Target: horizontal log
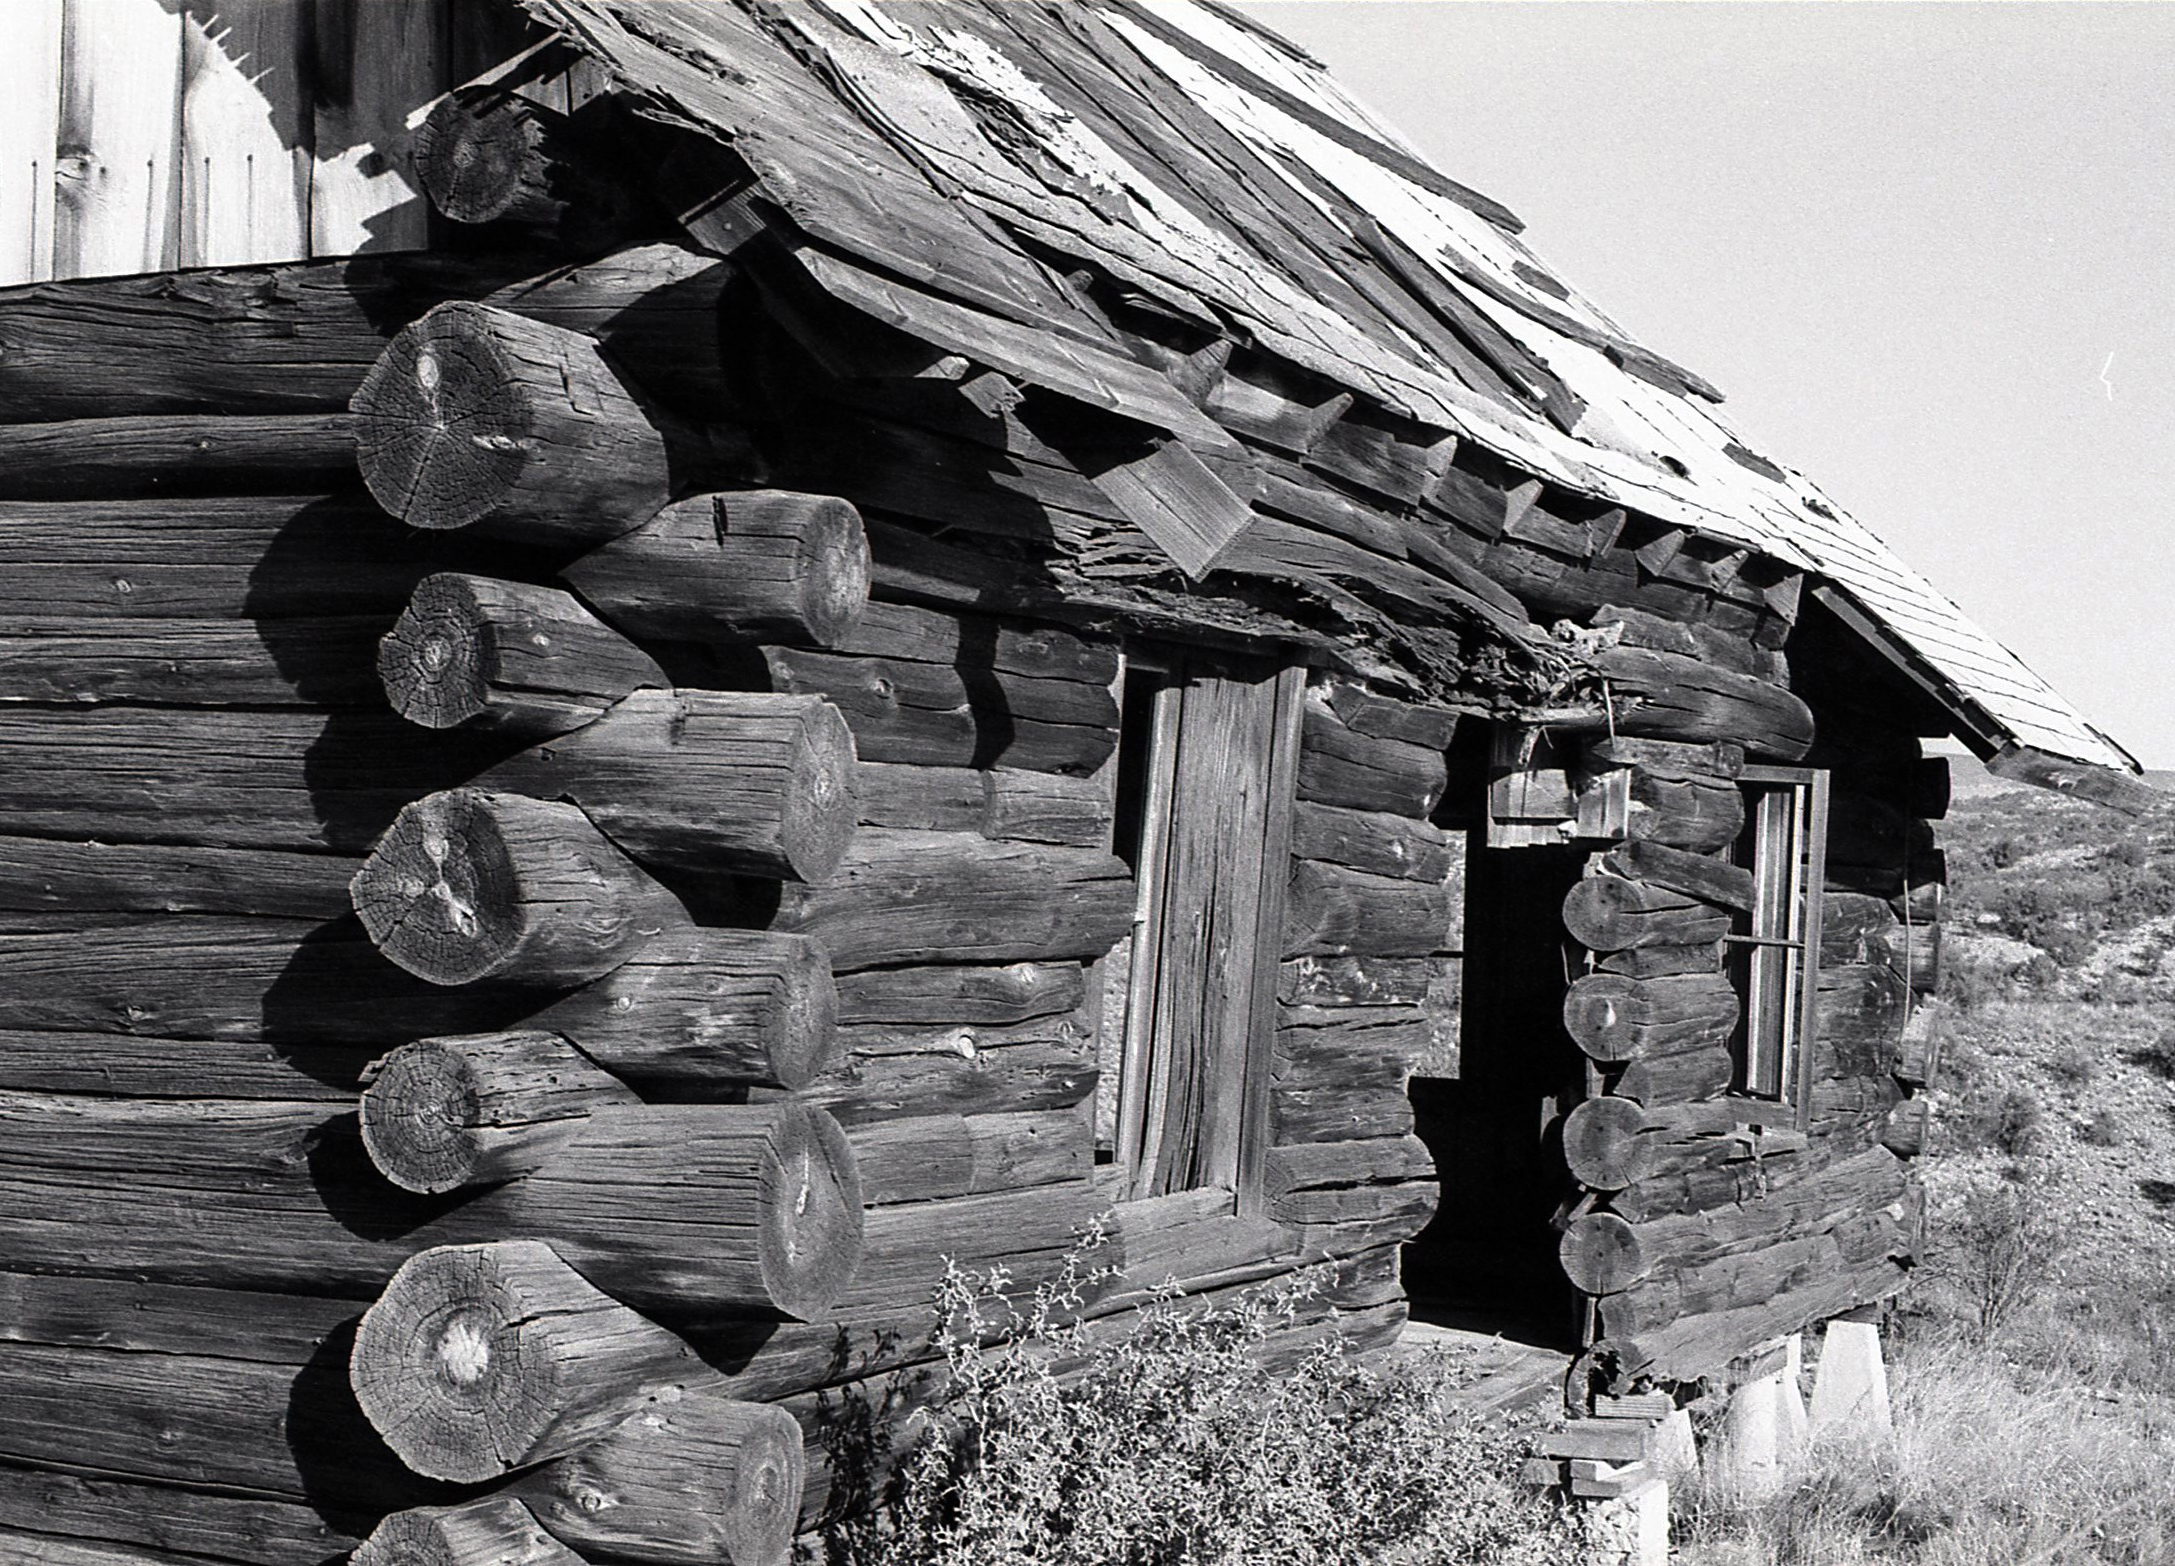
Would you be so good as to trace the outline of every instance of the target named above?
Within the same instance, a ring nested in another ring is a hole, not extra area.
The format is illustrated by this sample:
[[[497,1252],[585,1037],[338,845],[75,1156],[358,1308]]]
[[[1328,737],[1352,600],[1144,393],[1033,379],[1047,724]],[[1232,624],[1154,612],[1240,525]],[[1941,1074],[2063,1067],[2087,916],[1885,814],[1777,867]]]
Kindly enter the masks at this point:
[[[1655,777],[1634,767],[1626,832],[1632,842],[1660,845],[1698,852],[1720,849],[1736,841],[1743,828],[1745,813],[1743,794],[1733,782],[1706,779],[1684,780]]]
[[[471,725],[536,739],[561,734],[594,721],[618,700],[640,687],[668,687],[671,682],[654,660],[602,623],[570,595],[561,590],[456,573],[442,573],[423,580],[378,650],[377,665],[385,696],[397,713],[432,730]]]
[[[1059,1182],[1085,1180],[1093,1170],[1093,1126],[1075,1107],[1065,1109],[1010,1113],[925,1115],[870,1121],[848,1131],[862,1182],[864,1202],[871,1207],[1006,1191]]]
[[[1029,679],[1058,680],[1107,689],[1117,680],[1120,665],[1116,644],[1053,626],[992,619],[982,615],[950,613],[906,604],[873,602],[855,621],[838,649],[840,654],[939,664],[960,669],[987,670]]]
[[[1085,998],[1084,969],[1077,963],[1017,962],[1003,965],[906,967],[864,970],[838,980],[838,1020],[845,1024],[899,1023],[973,1026],[1024,1022],[1073,1012]]]
[[[1887,1149],[1876,1146],[1813,1172],[1758,1201],[1727,1209],[1667,1216],[1634,1226],[1639,1252],[1654,1273],[1676,1272],[1706,1264],[1717,1257],[1749,1253],[1789,1239],[1830,1229],[1841,1219],[1882,1209],[1903,1198],[1907,1183],[1904,1165]]]
[[[1663,1053],[1652,1051],[1632,1061],[1611,1083],[1610,1092],[1650,1107],[1690,1103],[1711,1098],[1727,1090],[1737,1073],[1730,1051],[1716,1044]]]
[[[11,1095],[0,1098],[6,1145],[0,1156],[0,1250],[24,1270],[131,1276],[202,1286],[373,1298],[402,1261],[422,1246],[493,1241],[511,1234],[544,1240],[601,1289],[653,1315],[745,1309],[801,1317],[822,1313],[859,1254],[861,1201],[850,1148],[831,1117],[796,1104],[648,1106],[595,1116],[536,1173],[453,1200],[404,1196],[369,1167],[353,1112],[323,1104],[165,1102]],[[658,1208],[670,1192],[669,1223]]]
[[[1640,1338],[1612,1342],[1614,1357],[1626,1372],[1662,1383],[1683,1383],[1724,1372],[1732,1360],[1764,1342],[1897,1294],[1906,1282],[1907,1271],[1900,1263],[1884,1259],[1843,1272],[1830,1274],[1756,1304],[1679,1319]]]
[[[1456,958],[1309,957],[1287,960],[1279,964],[1277,998],[1288,1005],[1419,1005],[1427,1001],[1443,975],[1457,967]]]
[[[633,1093],[555,1033],[531,1030],[424,1040],[404,1046],[375,1066],[360,1105],[361,1134],[372,1163],[394,1184],[414,1193],[438,1193],[515,1178],[541,1168],[593,1110],[639,1102]]]
[[[352,481],[355,471],[355,431],[352,416],[340,414],[144,415],[0,424],[0,499],[134,498],[265,493],[286,494],[338,487]]]
[[[1364,734],[1348,726],[1330,707],[1327,699],[1310,693],[1302,720],[1302,738],[1297,788],[1300,799],[1356,810],[1385,812],[1424,821],[1440,802],[1449,777],[1443,752],[1401,739]]]
[[[855,827],[854,745],[845,723],[830,703],[812,697],[692,690],[637,690],[592,723],[502,762],[479,777],[478,786],[571,801],[633,859],[661,872],[715,876],[725,873],[803,880],[820,880],[837,866]]]
[[[1279,1223],[1294,1226],[1299,1232],[1303,1253],[1313,1256],[1342,1254],[1411,1239],[1425,1229],[1439,1207],[1440,1188],[1432,1178],[1413,1181],[1372,1183],[1343,1187],[1304,1189],[1265,1198],[1264,1213]]]
[[[349,1372],[358,1403],[378,1433],[412,1470],[433,1478],[474,1483],[581,1449],[682,1384],[710,1379],[685,1342],[592,1287],[546,1244],[524,1240],[426,1249],[404,1262],[360,1321]]]
[[[1634,841],[1618,845],[1601,856],[1600,864],[1609,873],[1684,894],[1721,907],[1750,910],[1755,896],[1752,872],[1725,860],[1652,841]]]
[[[1652,978],[1721,972],[1723,965],[1723,943],[1718,940],[1691,945],[1658,945],[1595,953],[1594,960],[1597,970],[1635,978]]]
[[[699,1099],[751,1084],[786,1089],[800,1088],[827,1071],[837,1055],[838,995],[822,943],[802,936],[745,930],[685,928],[666,932],[647,942],[620,967],[531,1016],[529,1024],[561,1033],[601,1066],[657,1096]]]
[[[1719,780],[1736,781],[1744,766],[1744,747],[1726,741],[1698,744],[1614,734],[1588,739],[1583,748],[1590,770],[1599,771],[1619,767],[1634,767],[1654,778],[1683,781]]]
[[[1283,957],[1360,955],[1374,957],[1417,956],[1459,949],[1462,941],[1462,884],[1421,882],[1367,874],[1339,866],[1295,858],[1289,875],[1282,946]]]
[[[534,272],[535,260],[512,254],[420,254],[360,256],[336,261],[37,284],[0,291],[0,309],[9,319],[9,352],[0,371],[0,419],[12,423],[80,418],[186,414],[344,413],[350,396],[384,346],[385,335],[447,298],[477,298]]]
[[[1072,1107],[1093,1096],[1099,1079],[1095,1063],[1074,1030],[1062,1025],[1048,1030],[1057,1036],[1047,1042],[1017,1042],[989,1048],[976,1041],[971,1030],[949,1030],[923,1051],[846,1052],[832,1069],[796,1092],[800,1100],[825,1109],[850,1126],[899,1117],[952,1113],[969,1114],[1023,1113]],[[772,1090],[755,1089],[750,1096],[768,1101]]]
[[[1130,925],[1134,887],[1123,863],[1106,852],[1090,849],[993,842],[969,834],[871,829],[861,829],[836,870],[821,883],[783,886],[772,928],[819,936],[830,950],[836,970],[947,962],[993,963],[1099,958]]]
[[[894,658],[774,647],[762,652],[773,691],[825,697],[842,711],[863,760],[933,767],[1005,767],[1085,775],[1100,767],[1117,745],[1117,708],[1108,688],[1073,679],[1040,677],[981,666],[970,650],[964,667]]]
[[[1906,813],[1888,799],[1838,790],[1831,798],[1828,825],[1828,849],[1830,865],[1894,871],[1901,876],[1921,856],[1934,852],[1935,834],[1931,823]]]
[[[1600,650],[1595,665],[1610,685],[1613,731],[1624,734],[1699,743],[1725,742],[1742,745],[1748,753],[1785,761],[1799,760],[1811,746],[1815,728],[1809,708],[1786,688],[1683,654],[1620,646]]]
[[[388,512],[420,530],[478,528],[493,536],[554,545],[596,545],[642,524],[673,498],[675,450],[684,464],[688,437],[630,387],[590,337],[491,306],[459,302],[438,306],[393,337],[354,393],[359,465],[370,492]]]
[[[328,854],[240,848],[198,848],[169,845],[58,841],[27,838],[0,838],[0,912],[42,911],[246,914],[313,920],[338,919],[349,910],[347,887],[362,860]]]
[[[1332,681],[1323,690],[1329,710],[1350,730],[1363,736],[1399,740],[1432,751],[1446,751],[1455,736],[1460,714],[1442,707],[1403,700],[1346,682]]]
[[[124,707],[0,712],[0,746],[9,756],[9,787],[0,798],[0,830],[19,836],[112,844],[138,841],[253,850],[366,851],[404,805],[421,794],[456,785],[503,754],[503,743],[469,737],[424,743],[412,727],[385,713],[159,709]]]
[[[1598,611],[1589,622],[1596,628],[1615,628],[1622,645],[1665,652],[1708,661],[1723,669],[1787,685],[1787,666],[1780,654],[1713,624],[1686,621],[1633,608],[1610,606]],[[1680,551],[1672,564],[1690,564]]]
[[[0,700],[69,706],[119,702],[192,706],[339,707],[374,705],[380,697],[367,666],[384,621],[370,616],[329,616],[313,623],[270,626],[235,620],[34,616],[0,621]]]
[[[680,903],[622,854],[576,807],[506,793],[463,788],[432,795],[404,808],[353,882],[353,900],[365,929],[389,959],[428,982],[455,986],[491,978],[504,983],[572,986],[612,971],[658,934],[688,922]]]
[[[1010,768],[990,769],[919,766],[863,761],[855,771],[855,794],[862,823],[904,829],[975,832],[996,840],[1028,841],[1085,847],[1103,847],[1111,841],[1113,805],[1106,780]]]
[[[803,1429],[789,1410],[735,1399],[716,1387],[701,1387],[676,1400],[658,1403],[583,1449],[520,1475],[509,1488],[545,1528],[589,1558],[631,1561],[650,1566],[780,1566],[790,1558],[803,1501],[806,1473]]]
[[[754,641],[823,647],[842,641],[867,604],[872,567],[860,512],[843,499],[775,490],[753,490],[695,496],[669,505],[639,527],[599,546],[565,568],[563,576],[599,614],[629,635],[687,641]]]
[[[450,1506],[409,1509],[384,1518],[351,1557],[351,1566],[502,1566],[581,1566],[581,1560],[541,1527],[529,1510],[512,1496],[494,1495]]]
[[[1069,1182],[1026,1190],[882,1207],[868,1212],[860,1269],[837,1300],[837,1316],[845,1321],[930,1304],[948,1266],[980,1271],[1001,1263],[1009,1272],[1013,1288],[1026,1289],[1053,1277],[1087,1225],[1110,1205],[1094,1185]]]
[[[108,1033],[178,1040],[248,1041],[277,1047],[303,1073],[363,1063],[389,1046],[420,1037],[507,1027],[535,1007],[535,996],[488,985],[452,991],[409,975],[379,953],[352,918],[325,925],[301,921],[200,916],[183,919],[147,919],[101,928],[61,919],[50,932],[12,934],[6,939],[8,983],[0,992],[0,1028],[52,1036],[47,1049],[71,1047],[66,1035]],[[331,1079],[351,1093],[356,1083],[351,1072]],[[375,1046],[359,1057],[350,1046]]]
[[[1786,1241],[1748,1254],[1721,1258],[1705,1265],[1655,1277],[1600,1302],[1601,1329],[1611,1338],[1628,1339],[1666,1329],[1676,1321],[1760,1304],[1829,1275],[1849,1270],[1832,1235],[1822,1234]]]
[[[163,1566],[175,1559],[222,1559],[250,1566],[284,1566],[291,1561],[329,1559],[355,1546],[371,1520],[369,1512],[347,1515],[337,1506],[269,1496],[212,1493],[108,1477],[0,1466],[0,1539],[28,1550],[41,1547],[84,1551],[71,1566],[103,1566],[115,1557],[87,1553],[100,1546],[128,1549],[119,1566],[154,1560]],[[65,1517],[72,1545],[56,1545],[47,1530],[55,1517]],[[145,1417],[157,1417],[161,1409],[146,1408]]]
[[[1684,894],[1611,875],[1592,875],[1581,879],[1564,899],[1564,924],[1573,939],[1593,950],[1608,952],[1656,946],[1695,945],[1718,941],[1729,932],[1730,920],[1726,912]]]
[[[1280,1005],[1272,1058],[1272,1081],[1286,1085],[1401,1086],[1426,1050],[1431,1037],[1424,1011],[1415,1006],[1361,1006],[1313,1007]]]
[[[1422,1179],[1432,1176],[1436,1167],[1425,1143],[1413,1135],[1352,1141],[1288,1144],[1270,1148],[1265,1155],[1264,1188],[1271,1196],[1309,1189]]]
[[[1436,883],[1462,876],[1462,842],[1453,842],[1449,834],[1425,822],[1385,812],[1358,811],[1301,800],[1293,814],[1292,853],[1299,858],[1334,864],[1372,874]]]
[[[12,1479],[23,1465],[160,1485],[160,1491],[131,1487],[123,1494],[148,1509],[134,1518],[114,1519],[99,1531],[123,1536],[168,1517],[172,1531],[141,1544],[165,1546],[202,1539],[215,1560],[232,1560],[256,1528],[309,1543],[312,1531],[332,1536],[334,1550],[372,1514],[439,1498],[385,1448],[347,1395],[340,1361],[353,1332],[342,1329],[299,1363],[259,1358],[246,1351],[215,1355],[169,1350],[118,1353],[108,1347],[0,1344],[0,1452],[10,1463],[0,1474]],[[192,1498],[191,1491],[252,1498],[261,1516],[231,1504],[220,1508]],[[57,1521],[77,1522],[72,1512],[20,1519],[48,1539]],[[129,1549],[119,1562],[191,1560],[160,1549],[153,1555]],[[238,1532],[223,1540],[213,1531],[222,1523]],[[93,1494],[102,1508],[118,1496]],[[23,1558],[0,1543],[10,1562]],[[204,1308],[221,1308],[215,1295]]]
[[[1271,1086],[1272,1142],[1277,1145],[1348,1141],[1408,1135],[1414,1131],[1413,1106],[1403,1086],[1299,1085],[1280,1083]]]
[[[1743,1011],[1736,991],[1720,973],[1645,979],[1598,972],[1580,977],[1566,992],[1563,1004],[1564,1026],[1587,1056],[1606,1065],[1629,1061],[1648,1053],[1672,1053],[1689,1047],[1726,1045]]]
[[[77,619],[246,619],[273,622],[398,612],[417,584],[435,571],[477,564],[474,544],[416,534],[385,515],[360,490],[347,488],[296,495],[77,501],[16,501],[0,504],[0,616]],[[310,628],[285,629],[283,624],[261,632],[268,653],[314,642]],[[366,659],[353,672],[367,676]]]

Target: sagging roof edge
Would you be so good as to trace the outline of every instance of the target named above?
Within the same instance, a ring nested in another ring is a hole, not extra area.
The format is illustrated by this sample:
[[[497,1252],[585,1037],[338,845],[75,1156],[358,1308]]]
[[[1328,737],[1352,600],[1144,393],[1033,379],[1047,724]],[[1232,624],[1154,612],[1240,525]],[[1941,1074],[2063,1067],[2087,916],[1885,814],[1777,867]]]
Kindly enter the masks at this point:
[[[1808,582],[1823,582],[1822,600],[1874,650],[1953,718],[1959,737],[1998,773],[2129,810],[2139,809],[2157,796],[2135,775],[2141,770],[2133,757],[2093,726],[2003,648],[1999,653],[2027,681],[2066,710],[2067,726],[2078,731],[2072,736],[2050,730],[2039,734],[2075,746],[2079,754],[2065,754],[2029,742],[2025,734],[2036,725],[2024,724],[2024,732],[2004,722],[1968,689],[1975,676],[1968,665],[1943,671],[1941,658],[1925,649],[1923,633],[1907,633],[1876,605],[1837,579],[1826,548],[1810,548],[1763,505],[1744,517],[1715,513],[1705,516],[1685,514],[1694,509],[1667,492],[1628,493],[1626,484],[1604,482],[1595,470],[1581,466],[1566,471],[1559,462],[1543,461],[1536,477],[1568,491],[1628,506],[1655,520],[1736,548],[1748,547],[1774,561],[1808,573]],[[516,0],[522,10],[551,29],[575,49],[601,66],[623,89],[646,100],[655,115],[731,148],[736,142],[728,129],[684,112],[685,108],[613,57],[612,44],[582,22],[584,13],[596,14],[595,0]],[[1535,470],[1519,440],[1504,441],[1492,437],[1509,433],[1496,427],[1498,419],[1455,420],[1451,433],[1489,451],[1523,471]],[[1169,402],[1180,406],[1192,419],[1168,417],[1155,420],[1188,445],[1201,440],[1200,424],[1208,423],[1171,385]],[[1814,509],[1872,545],[1892,562],[1894,557],[1853,522],[1824,504]],[[1028,376],[1055,392],[1109,408],[1109,402],[1084,394],[1082,385],[1053,385],[1050,379]],[[1788,473],[1776,474],[1783,485],[1804,491],[1797,498],[1802,505],[1819,494],[1800,477],[1792,487]],[[1072,356],[1085,346],[1076,335],[1054,329],[1055,341]],[[1126,363],[1133,376],[1147,375],[1164,382],[1164,374],[1151,365]],[[2003,692],[1998,683],[1985,689],[1994,704],[2013,703],[2013,692]],[[1230,445],[1231,434],[1217,426],[1207,446]],[[756,164],[757,185],[766,186],[772,176],[765,160]],[[857,260],[888,268],[884,256],[860,253]],[[983,309],[954,297],[949,304],[980,316]],[[1955,627],[1992,642],[1957,614]],[[1876,568],[1874,599],[1879,600],[1889,589]],[[1466,204],[1496,218],[1485,198]],[[791,183],[791,168],[779,163],[776,174]],[[1275,343],[1252,342],[1257,351],[1274,352]],[[1746,463],[1757,471],[1773,466],[1762,459]],[[906,324],[884,313],[875,316],[896,327]],[[1319,363],[1300,363],[1301,370],[1320,373]],[[1249,28],[1264,37],[1273,36],[1249,21]],[[905,283],[913,292],[923,293],[924,284]],[[2108,757],[2119,760],[2129,771],[2107,764]],[[1922,612],[1925,606],[1910,601],[1903,606]],[[991,326],[1015,325],[992,316]],[[713,55],[705,66],[725,66]],[[783,148],[767,148],[773,161]],[[629,13],[643,9],[636,4],[623,7]],[[958,343],[943,343],[948,350],[958,351]],[[1181,92],[1183,87],[1172,81],[1170,91]],[[1476,195],[1459,187],[1460,198]],[[1098,378],[1091,372],[1081,379],[1091,382]],[[1400,154],[1408,161],[1419,162],[1416,156]],[[789,211],[789,200],[776,203]],[[1847,550],[1846,561],[1855,562]]]

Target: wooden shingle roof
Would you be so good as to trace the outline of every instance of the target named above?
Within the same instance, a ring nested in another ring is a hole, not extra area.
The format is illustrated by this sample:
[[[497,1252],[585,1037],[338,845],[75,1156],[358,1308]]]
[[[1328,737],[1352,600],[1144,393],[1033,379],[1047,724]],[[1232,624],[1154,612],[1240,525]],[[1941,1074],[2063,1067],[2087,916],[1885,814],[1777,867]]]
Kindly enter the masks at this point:
[[[1091,268],[1147,308],[1277,359],[1392,416],[1484,448],[1557,489],[1631,510],[1810,573],[1830,603],[1946,706],[1979,749],[2134,775],[2133,759],[1811,482],[1748,447],[1720,414],[1715,388],[1639,344],[1530,252],[1511,213],[1437,171],[1304,55],[1213,0],[951,0],[930,4],[845,0],[680,4],[638,0],[524,0],[527,9],[604,64],[657,115],[727,142],[810,242],[810,275],[837,298],[1037,385],[1140,419],[1204,449],[1229,440],[1065,281],[1067,268]]]

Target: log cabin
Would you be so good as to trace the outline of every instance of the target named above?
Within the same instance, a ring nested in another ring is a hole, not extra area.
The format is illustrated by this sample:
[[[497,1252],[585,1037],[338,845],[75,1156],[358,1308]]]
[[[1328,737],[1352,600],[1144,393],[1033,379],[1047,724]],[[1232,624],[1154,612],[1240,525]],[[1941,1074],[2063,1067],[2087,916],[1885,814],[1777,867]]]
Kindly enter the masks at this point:
[[[2121,806],[2140,799],[2135,762],[1804,477],[1743,443],[1709,382],[1634,341],[1529,251],[1513,213],[1433,168],[1302,54],[1215,1],[11,0],[0,18],[0,519],[0,1556],[23,1563],[770,1562],[880,1479],[886,1443],[937,1385],[931,1292],[948,1259],[1034,1284],[1094,1220],[1109,1271],[1080,1307],[1118,1332],[1159,1285],[1206,1297],[1292,1274],[1315,1284],[1289,1343],[1387,1344],[1413,1311],[1554,1350],[1569,1410],[1724,1381],[1764,1342],[1893,1296],[1911,1266],[1941,926],[1946,763],[1923,742],[1952,735],[2002,773]]]

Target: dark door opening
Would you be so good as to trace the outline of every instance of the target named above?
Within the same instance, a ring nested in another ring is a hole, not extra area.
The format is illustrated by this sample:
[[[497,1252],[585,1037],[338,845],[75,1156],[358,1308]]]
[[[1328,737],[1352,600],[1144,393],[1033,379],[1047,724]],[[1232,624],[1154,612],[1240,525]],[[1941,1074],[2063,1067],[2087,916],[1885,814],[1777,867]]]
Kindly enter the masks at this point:
[[[1468,849],[1463,1000],[1457,1078],[1415,1077],[1410,1086],[1418,1133],[1430,1148],[1442,1186],[1438,1211],[1427,1229],[1405,1248],[1404,1275],[1416,1318],[1554,1349],[1580,1348],[1585,1305],[1561,1270],[1552,1219],[1571,1185],[1552,1128],[1584,1091],[1584,1059],[1563,1029],[1561,1004],[1569,982],[1561,923],[1563,899],[1583,871],[1585,851],[1553,847],[1485,848],[1476,842]]]

